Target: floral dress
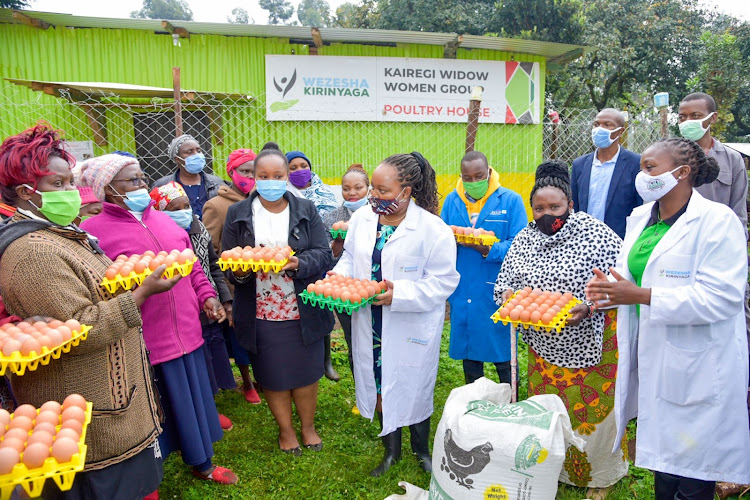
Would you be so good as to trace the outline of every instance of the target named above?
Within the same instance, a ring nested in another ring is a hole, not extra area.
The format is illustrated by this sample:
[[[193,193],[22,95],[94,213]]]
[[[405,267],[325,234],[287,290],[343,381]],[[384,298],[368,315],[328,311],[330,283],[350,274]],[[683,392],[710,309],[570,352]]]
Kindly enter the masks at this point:
[[[382,306],[377,306],[373,305],[371,307],[373,334],[373,366],[377,393],[381,395],[382,367],[382,351],[381,347],[382,331]],[[372,275],[371,279],[379,282],[383,280],[381,265],[382,250],[388,241],[390,237],[396,230],[396,226],[381,225],[378,221],[375,246],[374,246],[372,258]]]

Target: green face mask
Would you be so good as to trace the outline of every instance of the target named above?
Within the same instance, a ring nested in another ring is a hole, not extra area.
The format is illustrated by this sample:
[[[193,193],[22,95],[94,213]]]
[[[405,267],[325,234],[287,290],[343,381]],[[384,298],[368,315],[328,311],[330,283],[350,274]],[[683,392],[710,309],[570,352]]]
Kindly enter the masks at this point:
[[[484,180],[473,182],[464,182],[463,185],[466,192],[472,199],[478,200],[482,198],[487,193],[489,186],[489,181],[490,173],[488,168],[488,177]]]
[[[50,221],[61,226],[66,226],[72,223],[76,217],[78,217],[81,206],[81,199],[79,190],[72,190],[41,192],[33,190],[42,197],[42,207],[37,207],[32,203],[38,211],[46,217]],[[30,189],[34,189],[29,186],[24,185]]]
[[[697,141],[704,136],[710,127],[710,123],[705,129],[702,124],[714,114],[714,111],[704,118],[693,120],[687,120],[679,124],[680,135],[689,140]]]

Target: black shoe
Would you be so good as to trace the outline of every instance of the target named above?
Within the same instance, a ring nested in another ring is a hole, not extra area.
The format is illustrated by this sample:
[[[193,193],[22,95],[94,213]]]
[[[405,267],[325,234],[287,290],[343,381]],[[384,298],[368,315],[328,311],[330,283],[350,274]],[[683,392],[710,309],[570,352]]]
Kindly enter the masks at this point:
[[[431,457],[429,450],[430,418],[429,416],[427,419],[417,424],[409,425],[410,433],[411,447],[417,458],[421,466],[426,472],[431,473],[432,470]]]
[[[324,339],[325,352],[324,359],[324,371],[325,377],[332,381],[337,382],[340,380],[340,376],[332,366],[331,357],[330,335],[326,335]]]
[[[373,470],[371,471],[370,475],[374,477],[378,477],[386,473],[390,467],[400,460],[401,456],[402,440],[402,431],[400,427],[393,432],[381,437],[382,442],[385,450],[383,459],[379,465]],[[382,412],[378,412],[377,414],[382,430],[383,419]]]
[[[298,457],[302,456],[302,450],[300,446],[298,446],[294,448],[289,449],[285,449],[281,447],[280,439],[278,440],[279,448],[283,453],[284,453],[292,455],[296,457]]]

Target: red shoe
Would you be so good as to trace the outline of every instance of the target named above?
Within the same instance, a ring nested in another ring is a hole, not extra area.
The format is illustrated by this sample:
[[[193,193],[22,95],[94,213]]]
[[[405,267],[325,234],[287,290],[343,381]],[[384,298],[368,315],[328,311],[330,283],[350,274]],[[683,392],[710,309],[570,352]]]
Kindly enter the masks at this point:
[[[150,494],[144,497],[143,500],[159,500],[159,496],[158,489]]]
[[[218,414],[220,425],[223,431],[231,431],[233,428],[233,424],[229,418],[222,414]]]
[[[244,391],[244,396],[246,401],[251,404],[256,405],[261,404],[261,400],[255,388],[253,388]]]
[[[194,469],[193,468],[193,473],[196,477],[207,480],[211,480],[221,484],[230,485],[238,483],[238,477],[230,470],[219,466],[215,466],[209,475],[205,475]]]

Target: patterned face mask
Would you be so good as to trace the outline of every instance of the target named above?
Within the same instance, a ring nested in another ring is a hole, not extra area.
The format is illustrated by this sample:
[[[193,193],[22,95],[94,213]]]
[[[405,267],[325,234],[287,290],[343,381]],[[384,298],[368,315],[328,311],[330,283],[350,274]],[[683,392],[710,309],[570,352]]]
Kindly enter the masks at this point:
[[[391,215],[398,209],[401,202],[399,198],[405,189],[404,187],[397,197],[392,199],[375,198],[371,192],[368,196],[368,201],[374,213],[381,215]]]

